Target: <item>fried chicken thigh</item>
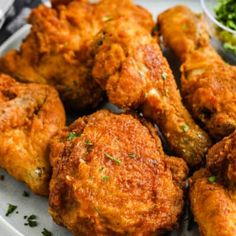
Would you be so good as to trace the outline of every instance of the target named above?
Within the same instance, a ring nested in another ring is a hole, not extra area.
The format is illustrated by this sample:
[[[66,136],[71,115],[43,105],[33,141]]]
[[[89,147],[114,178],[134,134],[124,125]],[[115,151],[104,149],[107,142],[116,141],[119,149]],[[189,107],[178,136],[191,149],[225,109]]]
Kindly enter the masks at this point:
[[[177,156],[183,157],[189,165],[194,166],[199,165],[203,160],[204,155],[211,142],[207,134],[196,125],[182,103],[181,98],[171,71],[167,62],[163,56],[159,47],[155,39],[151,37],[150,32],[139,26],[134,20],[126,18],[122,18],[108,22],[98,35],[95,43],[94,50],[95,60],[92,74],[95,79],[106,92],[110,101],[122,108],[129,109],[134,109],[138,108],[143,112],[144,116],[151,118],[156,122],[165,136],[171,148]]]
[[[190,189],[190,197],[192,210],[196,221],[199,225],[202,235],[207,236],[232,236],[236,235],[236,193],[235,189],[236,171],[236,132],[225,138],[210,149],[207,156],[207,169],[203,169],[194,174]]]
[[[50,175],[50,167],[48,158],[49,154],[48,144],[52,137],[56,132],[64,126],[65,120],[65,115],[63,106],[55,89],[47,85],[31,84],[25,84],[19,83],[10,77],[2,74],[0,77],[0,144],[0,167],[5,169],[8,173],[18,180],[25,182],[33,192],[43,195],[47,195]]]
[[[182,159],[165,156],[162,150],[161,143],[154,128],[148,123],[126,114],[116,115],[104,109],[89,116],[82,117],[77,120],[53,139],[51,146],[50,162],[53,167],[53,175],[50,183],[49,212],[57,223],[64,225],[76,235],[152,235],[167,230],[171,230],[177,224],[183,205],[183,186],[188,170],[186,164]]]
[[[134,18],[144,27],[151,30],[154,24],[151,16],[147,11],[140,7],[133,5],[131,1],[124,0],[116,1],[105,0],[96,4],[92,4],[84,0],[75,0],[73,1],[54,1],[52,9],[42,5],[33,10],[29,18],[29,22],[32,26],[30,34],[24,41],[19,51],[13,50],[6,54],[0,61],[0,69],[4,72],[12,75],[21,81],[28,82],[46,83],[56,87],[67,107],[71,107],[78,110],[95,108],[102,99],[102,91],[91,76],[92,59],[90,53],[90,44],[94,37],[106,22],[121,15],[125,15]]]
[[[180,59],[182,63],[181,70],[182,74],[181,78],[183,95],[189,109],[195,118],[201,122],[214,139],[219,139],[232,133],[236,126],[236,67],[225,63],[213,48],[210,43],[209,36],[204,23],[200,15],[195,14],[188,8],[184,6],[176,6],[159,15],[158,20],[158,24],[166,46],[171,48]]]

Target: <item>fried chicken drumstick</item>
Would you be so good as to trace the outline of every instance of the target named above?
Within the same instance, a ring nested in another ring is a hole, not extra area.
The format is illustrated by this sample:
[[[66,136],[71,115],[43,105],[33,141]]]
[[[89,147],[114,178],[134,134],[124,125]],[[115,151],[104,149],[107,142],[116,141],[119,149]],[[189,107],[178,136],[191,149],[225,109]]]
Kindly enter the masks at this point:
[[[147,11],[140,7],[133,5],[132,1],[122,0],[105,0],[96,4],[92,4],[84,0],[77,0],[73,1],[53,1],[53,8],[49,8],[43,5],[33,10],[29,18],[29,22],[32,26],[30,34],[24,41],[19,51],[13,50],[7,53],[0,61],[0,70],[9,74],[21,81],[28,82],[46,83],[55,86],[66,106],[79,110],[95,108],[102,99],[102,91],[91,76],[91,71],[92,59],[90,55],[90,44],[94,37],[106,22],[121,15],[125,15],[134,18],[144,27],[151,30],[154,24],[152,17]]]
[[[150,235],[172,229],[177,224],[183,205],[183,191],[184,181],[188,172],[187,166],[182,159],[165,156],[155,129],[148,123],[126,114],[116,115],[106,110],[101,110],[89,116],[85,116],[77,120],[53,139],[51,146],[50,162],[53,167],[53,176],[50,184],[49,211],[56,223],[62,224],[72,231],[75,236],[80,235]]]
[[[210,149],[207,156],[207,169],[203,169],[194,174],[190,189],[190,194],[191,206],[195,219],[199,225],[202,235],[207,236],[232,236],[236,235],[236,195],[235,189],[236,177],[236,132],[225,138]]]
[[[194,166],[199,165],[202,161],[205,153],[211,142],[206,133],[199,128],[194,122],[182,103],[181,98],[171,71],[167,62],[163,56],[159,47],[155,39],[151,37],[150,33],[133,20],[126,18],[122,18],[108,22],[98,35],[95,43],[94,50],[95,60],[92,74],[95,79],[106,92],[110,101],[120,107],[128,109],[134,109],[138,108],[143,112],[144,116],[151,118],[156,122],[165,136],[171,148],[177,156],[183,157],[189,165]]]
[[[65,125],[65,115],[63,106],[55,89],[47,85],[33,84],[34,83],[25,84],[19,83],[7,75],[0,74],[0,144],[0,167],[5,169],[8,173],[18,180],[25,182],[31,189],[34,192],[41,195],[47,195],[48,193],[50,175],[49,154],[48,144],[52,137],[57,132]]]
[[[159,15],[158,20],[158,24],[166,46],[171,48],[180,59],[182,63],[181,70],[182,74],[181,78],[183,95],[189,109],[195,118],[201,122],[214,139],[219,139],[232,133],[236,126],[236,67],[228,64],[224,62],[210,44],[209,36],[206,30],[206,26],[200,16],[194,13],[188,8],[184,6],[176,6]]]

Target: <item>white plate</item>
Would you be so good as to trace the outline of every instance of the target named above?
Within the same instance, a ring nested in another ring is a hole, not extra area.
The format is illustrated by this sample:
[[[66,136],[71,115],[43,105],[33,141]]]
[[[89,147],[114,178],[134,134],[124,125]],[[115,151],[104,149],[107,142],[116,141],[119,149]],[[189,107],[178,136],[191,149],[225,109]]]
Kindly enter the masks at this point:
[[[0,168],[0,175],[5,175],[5,180],[0,182],[0,236],[40,236],[43,228],[50,230],[54,236],[70,236],[71,234],[65,229],[53,223],[53,222],[47,211],[48,206],[46,198],[37,196],[31,193],[30,192],[30,197],[25,197],[22,195],[24,190],[29,191],[25,185],[16,181],[2,170]],[[199,1],[193,0],[173,0],[169,1],[163,0],[136,0],[134,2],[145,7],[152,13],[155,21],[157,14],[170,7],[179,4],[184,4],[188,6],[198,13],[201,9]],[[27,34],[29,30],[29,25],[22,28],[8,39],[0,48],[0,56],[4,54],[9,50],[13,48],[17,48],[20,44],[22,40]],[[34,213],[37,217],[37,221],[39,224],[37,227],[33,228],[24,225],[25,222],[24,217],[26,215],[30,215]],[[8,203],[18,206],[18,214],[14,213],[8,217],[5,217],[5,214],[8,207]],[[197,235],[194,231],[189,232],[180,230],[183,232],[176,232],[171,235]]]

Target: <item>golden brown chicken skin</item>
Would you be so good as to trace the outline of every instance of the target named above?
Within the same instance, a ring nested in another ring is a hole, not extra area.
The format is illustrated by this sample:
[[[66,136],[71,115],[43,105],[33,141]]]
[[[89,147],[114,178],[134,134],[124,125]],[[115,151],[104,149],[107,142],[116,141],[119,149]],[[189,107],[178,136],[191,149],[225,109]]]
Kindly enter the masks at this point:
[[[46,83],[55,86],[60,93],[61,97],[67,106],[79,110],[95,108],[102,99],[102,91],[98,85],[93,80],[91,76],[91,71],[92,59],[90,53],[90,44],[97,33],[106,22],[120,15],[126,15],[134,18],[142,25],[150,29],[150,31],[154,24],[151,16],[147,11],[140,7],[133,5],[131,1],[117,1],[104,0],[97,4],[92,4],[87,1],[81,0],[73,1],[64,1],[65,6],[60,3],[63,1],[54,1],[53,8],[49,8],[42,5],[33,10],[29,18],[29,22],[32,26],[30,34],[24,41],[19,51],[13,50],[6,54],[0,61],[0,69],[4,72],[11,74],[21,81],[28,82]]]
[[[232,236],[236,235],[236,193],[235,189],[236,171],[236,132],[227,137],[210,148],[207,157],[207,167],[195,173],[192,179],[190,190],[190,197],[192,210],[196,221],[199,225],[202,235],[207,236]]]
[[[190,190],[190,199],[192,211],[195,219],[199,226],[199,229],[202,236],[236,236],[236,216],[235,187],[230,188],[217,176],[215,181],[213,182],[215,176],[206,169],[202,169],[195,173],[192,179]]]
[[[222,176],[227,183],[231,183],[232,184],[236,183],[236,131],[229,135],[231,136],[226,137],[221,141],[214,145],[209,151],[207,155],[207,167],[213,174]]]
[[[181,98],[172,73],[166,60],[163,56],[159,47],[155,39],[151,37],[150,33],[130,18],[121,18],[116,20],[108,22],[98,36],[94,48],[95,61],[93,71],[93,76],[96,80],[107,93],[109,100],[120,107],[127,109],[134,109],[139,108],[145,116],[154,120],[158,125],[168,141],[170,147],[176,155],[184,158],[190,166],[196,166],[203,162],[204,155],[211,143],[208,135],[196,125],[182,103]]]
[[[116,115],[104,109],[89,116],[82,117],[77,120],[53,139],[51,146],[50,160],[53,168],[53,174],[50,184],[49,211],[55,221],[65,226],[76,235],[150,235],[172,229],[176,226],[183,207],[183,184],[188,172],[185,162],[178,158],[165,156],[155,129],[148,123],[141,123],[138,119],[126,114]]]
[[[183,95],[189,109],[195,118],[201,122],[214,139],[219,139],[232,133],[236,126],[236,67],[228,64],[223,61],[210,44],[209,36],[206,29],[206,25],[201,18],[201,16],[194,13],[188,8],[184,6],[176,6],[159,15],[158,20],[159,29],[164,40],[165,45],[173,50],[180,59],[182,63],[181,70],[182,74],[181,79]]]
[[[25,182],[33,192],[42,195],[47,195],[50,175],[49,154],[48,144],[52,137],[56,133],[64,126],[65,120],[65,115],[63,106],[55,89],[47,85],[31,84],[23,84],[17,82],[9,76],[1,74],[0,77],[0,144],[0,167],[6,170],[11,175],[18,180]]]

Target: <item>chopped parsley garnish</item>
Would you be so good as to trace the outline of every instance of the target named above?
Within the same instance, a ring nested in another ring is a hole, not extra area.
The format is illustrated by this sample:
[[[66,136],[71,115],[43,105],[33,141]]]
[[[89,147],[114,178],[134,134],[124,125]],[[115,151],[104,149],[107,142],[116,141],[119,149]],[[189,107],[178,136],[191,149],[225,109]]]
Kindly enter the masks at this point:
[[[216,180],[216,176],[210,176],[208,179],[208,180],[210,183],[214,183]]]
[[[6,213],[5,216],[8,216],[14,212],[17,208],[17,206],[16,205],[8,204],[8,208]]]
[[[24,216],[24,219],[28,220],[26,221],[28,222],[24,223],[25,226],[36,227],[38,224],[36,220],[37,216],[36,218],[36,215],[31,215],[27,217]]]
[[[157,24],[153,27],[152,32],[154,34],[158,32],[158,25]]]
[[[52,233],[45,228],[44,227],[42,233],[41,231],[42,235],[47,236],[52,236]]]
[[[185,132],[187,132],[189,130],[189,126],[187,124],[183,124],[183,126],[182,124],[180,128]]]
[[[104,182],[107,182],[109,180],[109,176],[104,176],[103,179]]]
[[[85,143],[85,145],[87,146],[87,150],[89,153],[92,149],[94,145],[93,144],[90,140],[86,140]]]
[[[24,191],[23,194],[24,197],[29,197],[30,195],[30,193],[26,191]]]
[[[133,159],[136,158],[136,154],[134,153],[129,153],[128,156]]]
[[[186,24],[184,24],[181,26],[183,30],[188,30],[189,28],[190,27]]]
[[[121,163],[122,162],[118,159],[114,157],[107,153],[105,153],[105,157],[113,161],[117,164],[120,165]]]
[[[70,132],[67,137],[66,140],[69,141],[70,141],[76,138],[81,136],[82,135],[74,132]]]
[[[163,72],[161,75],[162,79],[165,80],[167,79],[168,75],[166,72]]]

